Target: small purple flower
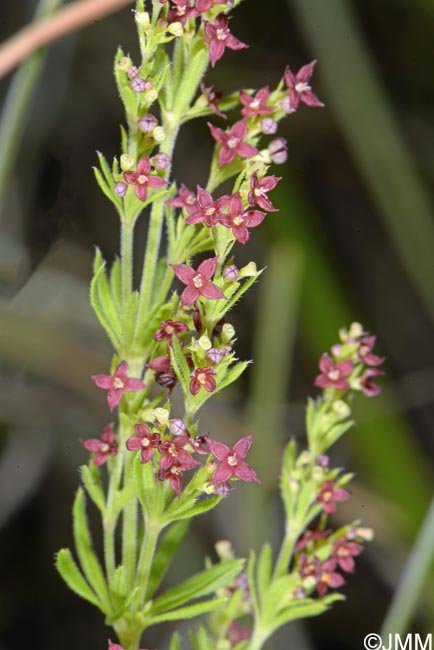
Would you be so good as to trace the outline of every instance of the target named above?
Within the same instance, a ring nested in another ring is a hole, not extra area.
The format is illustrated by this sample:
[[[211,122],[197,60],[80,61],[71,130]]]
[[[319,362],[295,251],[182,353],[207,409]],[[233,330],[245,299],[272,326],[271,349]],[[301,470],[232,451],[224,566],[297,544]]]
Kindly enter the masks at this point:
[[[336,364],[332,360],[328,354],[323,354],[320,359],[319,366],[322,374],[318,375],[315,379],[314,385],[321,388],[335,387],[338,390],[345,390],[349,388],[350,384],[346,378],[351,374],[354,368],[352,361],[348,360],[344,360]]]
[[[226,280],[231,281],[236,281],[239,275],[239,270],[237,266],[233,264],[225,268],[223,275]]]
[[[226,348],[212,348],[207,352],[206,357],[209,361],[215,365],[219,363],[229,354],[229,350]]]
[[[152,113],[147,113],[138,121],[138,125],[140,130],[144,133],[151,133],[158,124],[158,120]]]
[[[224,166],[232,162],[236,155],[245,158],[251,158],[259,153],[257,148],[243,141],[248,134],[247,122],[243,119],[236,122],[227,132],[209,123],[208,124],[214,139],[221,145],[218,156],[220,165]]]
[[[322,597],[326,594],[329,588],[339,588],[345,584],[345,580],[342,575],[341,575],[335,571],[336,566],[336,562],[331,559],[323,563],[321,567],[321,571],[319,579],[317,583],[317,591],[319,596]]]
[[[195,224],[203,221],[208,227],[213,227],[219,222],[220,218],[223,214],[223,211],[227,206],[228,197],[224,196],[214,201],[210,193],[209,193],[198,185],[197,188],[197,206],[195,211],[191,212],[190,216],[186,219],[186,223],[191,224]]]
[[[228,18],[224,13],[220,13],[213,24],[205,20],[205,27],[204,25],[205,38],[204,43],[210,46],[210,58],[212,67],[214,67],[216,63],[223,55],[226,48],[233,50],[238,50],[250,47],[232,35],[228,27]]]
[[[241,111],[241,114],[246,117],[255,117],[272,113],[275,109],[267,104],[270,94],[269,87],[265,86],[258,91],[253,97],[243,90],[240,90],[240,100],[244,107]]]
[[[167,200],[167,205],[180,208],[186,209],[189,214],[191,214],[197,210],[198,204],[196,196],[193,191],[189,190],[184,184],[182,184],[176,197],[168,201]]]
[[[146,200],[148,192],[148,188],[159,188],[166,184],[166,181],[162,178],[156,175],[150,173],[151,168],[149,157],[142,157],[138,162],[136,171],[132,171],[124,172],[124,178],[127,183],[135,186],[135,192],[137,197],[142,201]]]
[[[154,335],[154,339],[157,341],[167,340],[171,344],[173,336],[179,337],[179,335],[188,331],[188,327],[183,322],[179,321],[174,321],[170,319],[160,322],[160,325]]]
[[[129,438],[126,442],[126,446],[129,451],[136,451],[140,450],[141,454],[140,462],[144,464],[150,461],[152,457],[154,449],[158,449],[162,440],[158,433],[151,433],[148,427],[143,424],[135,424],[135,430],[136,436]]]
[[[160,462],[160,469],[163,473],[173,465],[177,465],[182,467],[186,471],[194,467],[200,463],[193,458],[189,452],[183,448],[189,443],[189,436],[184,435],[175,438],[171,441],[167,441],[162,443],[159,448],[162,455]]]
[[[132,80],[131,85],[131,89],[136,92],[139,93],[143,93],[146,89],[146,83],[144,79],[140,77],[136,77]]]
[[[360,344],[357,353],[360,361],[365,364],[371,366],[377,366],[381,365],[384,361],[384,357],[380,357],[372,353],[376,340],[376,336],[365,336],[360,339]]]
[[[152,160],[153,165],[156,170],[161,171],[166,170],[170,163],[170,159],[168,155],[164,153],[160,153],[156,155],[155,155]]]
[[[221,217],[220,221],[221,225],[232,229],[233,235],[238,242],[245,244],[250,238],[249,228],[257,227],[267,215],[265,213],[257,210],[244,210],[241,195],[237,193],[230,197],[228,202],[229,212]]]
[[[343,488],[336,487],[333,480],[328,480],[323,483],[320,492],[316,499],[316,502],[322,504],[323,509],[326,514],[331,515],[336,511],[336,503],[345,501],[349,499],[351,495],[349,491]]]
[[[277,121],[272,118],[269,117],[267,118],[262,119],[260,124],[262,133],[266,135],[272,135],[276,133],[278,128],[278,124]]]
[[[337,563],[342,570],[348,573],[352,573],[355,567],[355,563],[353,557],[359,556],[363,549],[361,545],[356,542],[350,541],[344,538],[342,538],[336,542],[333,552],[332,557]]]
[[[115,184],[114,188],[115,194],[121,198],[123,198],[124,197],[127,191],[128,187],[126,183],[122,181],[120,181]]]
[[[285,163],[288,157],[287,150],[287,144],[285,138],[276,138],[269,143],[268,148],[268,152],[270,156],[272,162],[276,164],[281,164]]]
[[[206,100],[209,107],[215,114],[222,118],[226,120],[227,116],[222,112],[218,109],[218,103],[222,97],[223,93],[219,91],[215,91],[213,85],[208,87],[206,85],[204,82],[201,82],[200,87],[202,93]]]
[[[309,106],[319,107],[323,107],[324,105],[316,96],[313,92],[309,83],[313,73],[314,68],[316,64],[316,59],[309,63],[310,64],[305,65],[294,75],[288,66],[285,71],[284,76],[285,82],[289,90],[290,107],[294,110],[298,108],[300,101]]]
[[[128,71],[128,76],[132,79],[136,78],[138,74],[138,68],[135,66],[131,66]]]
[[[360,380],[361,389],[365,396],[369,397],[373,397],[377,395],[381,392],[381,387],[373,382],[374,378],[383,375],[385,373],[377,368],[369,368],[365,370],[365,371]]]
[[[97,387],[104,389],[108,391],[107,398],[108,404],[111,411],[118,406],[125,392],[137,392],[147,387],[145,385],[140,379],[128,377],[128,364],[123,360],[117,367],[113,375],[97,375],[92,377],[93,380]]]
[[[187,429],[185,424],[183,420],[175,418],[176,419],[170,419],[169,422],[169,429],[173,436],[174,435],[181,435],[186,433]]]
[[[115,434],[112,426],[110,424],[104,428],[100,439],[92,439],[80,440],[86,450],[91,452],[95,452],[95,455],[92,462],[97,466],[101,466],[107,461],[108,457],[117,455],[118,451],[118,445],[115,441]]]
[[[267,176],[259,180],[256,172],[252,174],[250,184],[250,190],[248,197],[249,205],[253,206],[257,205],[268,212],[274,212],[278,210],[276,209],[268,197],[268,192],[273,190],[281,179],[281,177],[271,176]]]
[[[225,297],[221,289],[210,281],[215,272],[217,264],[217,257],[205,259],[196,270],[184,264],[171,265],[178,279],[186,285],[186,287],[181,295],[181,301],[184,306],[193,305],[200,296],[213,300],[218,300]]]
[[[260,482],[254,470],[244,460],[252,444],[252,433],[247,436],[242,438],[231,448],[223,443],[206,438],[211,452],[214,456],[220,462],[210,481],[211,485],[216,485],[226,483],[233,475],[240,480],[250,482]]]
[[[191,376],[190,385],[190,392],[195,395],[203,388],[208,392],[213,392],[216,388],[216,382],[214,378],[215,372],[213,368],[207,367],[199,368],[194,370]]]

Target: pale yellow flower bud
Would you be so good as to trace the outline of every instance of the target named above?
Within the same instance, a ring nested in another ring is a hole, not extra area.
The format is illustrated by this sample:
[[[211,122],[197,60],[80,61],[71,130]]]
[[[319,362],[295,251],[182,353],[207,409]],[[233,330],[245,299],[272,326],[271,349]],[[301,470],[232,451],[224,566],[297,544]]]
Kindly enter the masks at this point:
[[[183,27],[181,22],[173,22],[168,26],[167,31],[176,37],[179,37],[183,35]]]
[[[134,162],[132,158],[127,154],[122,154],[120,158],[120,166],[123,171],[127,171],[133,168],[134,164]]]
[[[130,57],[122,57],[119,61],[117,67],[121,70],[125,72],[128,72],[132,65],[132,61]]]
[[[157,91],[153,88],[146,90],[144,94],[144,99],[146,103],[150,104],[154,102],[157,99],[158,95]]]
[[[333,409],[337,414],[343,418],[347,417],[349,416],[351,412],[350,408],[347,403],[342,400],[336,400],[333,404]]]
[[[148,12],[135,12],[135,20],[137,24],[142,26],[142,27],[146,28],[150,26],[150,17]]]
[[[250,262],[245,266],[240,269],[238,280],[246,277],[252,277],[256,275],[257,273],[257,267],[254,261]]]
[[[198,342],[200,347],[201,348],[205,351],[209,350],[212,346],[212,343],[208,336],[204,335],[200,337]]]
[[[157,420],[157,421],[164,426],[168,425],[169,415],[169,411],[166,409],[161,407],[157,407],[154,412]]]
[[[232,559],[234,556],[233,548],[231,542],[228,540],[219,540],[215,545],[215,547],[218,557],[223,560]]]
[[[233,326],[229,323],[225,323],[222,328],[222,338],[223,342],[227,342],[231,340],[235,335],[235,330]]]
[[[164,141],[166,137],[166,134],[164,128],[160,126],[158,126],[154,128],[152,132],[152,136],[157,143],[160,143]]]

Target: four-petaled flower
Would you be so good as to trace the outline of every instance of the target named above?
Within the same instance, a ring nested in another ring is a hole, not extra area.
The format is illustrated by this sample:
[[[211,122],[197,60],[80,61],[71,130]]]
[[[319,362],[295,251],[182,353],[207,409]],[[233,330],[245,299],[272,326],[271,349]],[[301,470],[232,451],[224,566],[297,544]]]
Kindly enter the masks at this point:
[[[300,101],[309,106],[319,107],[323,107],[324,105],[316,96],[312,91],[309,81],[311,79],[316,62],[316,60],[314,60],[306,65],[302,66],[298,72],[294,75],[288,66],[285,71],[284,78],[289,91],[289,98],[291,109],[293,112],[298,108]]]
[[[186,287],[181,295],[182,304],[186,306],[194,304],[200,296],[213,300],[218,300],[225,297],[221,289],[210,281],[215,272],[217,264],[217,257],[205,259],[196,270],[184,264],[171,265],[178,279],[186,285]]]
[[[262,179],[258,179],[258,175],[255,171],[250,178],[250,190],[248,196],[249,205],[253,206],[257,205],[268,212],[274,212],[279,210],[274,207],[268,196],[268,192],[274,189],[281,178],[273,175],[264,177]]]
[[[328,354],[323,354],[320,359],[319,366],[322,374],[317,376],[314,383],[316,386],[321,388],[334,387],[339,390],[345,390],[349,388],[350,384],[346,378],[350,375],[354,367],[352,361],[348,360],[341,361],[336,364],[334,363]]]
[[[319,597],[323,597],[326,593],[329,588],[339,588],[345,584],[345,580],[342,575],[335,571],[336,563],[332,558],[323,563],[321,567],[321,571],[319,579],[316,586]]]
[[[143,157],[138,162],[136,171],[130,171],[124,172],[124,178],[127,183],[135,186],[135,191],[136,195],[141,201],[145,201],[147,197],[148,188],[159,188],[166,184],[165,180],[157,175],[153,175],[150,173],[151,167],[150,161],[148,157]]]
[[[266,115],[272,113],[275,109],[267,104],[270,94],[269,87],[265,86],[258,91],[253,97],[243,90],[240,90],[240,100],[244,107],[241,111],[241,114],[246,117],[255,117],[259,115]]]
[[[243,119],[236,122],[227,132],[209,123],[208,124],[213,137],[221,146],[218,153],[219,162],[221,166],[227,165],[233,161],[236,155],[246,158],[253,157],[259,153],[257,148],[243,141],[248,133],[248,129],[245,120]]]
[[[95,455],[92,462],[97,466],[103,465],[107,460],[109,456],[115,456],[118,452],[118,445],[115,441],[115,433],[112,426],[109,425],[104,428],[100,439],[91,439],[81,440],[82,443],[86,450],[91,452],[95,452]]]
[[[183,26],[188,18],[195,18],[200,15],[195,7],[190,7],[190,0],[171,0],[171,5],[173,5],[169,11],[168,16],[168,21],[180,22]]]
[[[167,200],[167,204],[175,207],[182,208],[186,209],[189,214],[193,213],[197,208],[197,200],[195,194],[184,185],[186,184],[182,184],[176,197],[168,201]]]
[[[186,223],[191,224],[195,224],[203,221],[208,227],[213,227],[219,222],[220,218],[223,214],[222,210],[227,206],[228,198],[227,196],[223,196],[214,201],[210,193],[199,186],[197,186],[197,209],[186,219]]]
[[[365,336],[360,339],[360,344],[357,353],[360,361],[367,365],[372,366],[377,366],[381,365],[384,361],[384,357],[380,357],[372,353],[372,350],[375,345],[376,340],[376,336]]]
[[[216,388],[216,382],[214,378],[215,372],[213,368],[207,367],[199,368],[194,370],[191,376],[190,385],[190,392],[195,396],[202,387],[208,392],[213,392]]]
[[[326,514],[331,515],[336,512],[336,503],[345,501],[350,498],[351,495],[349,491],[344,488],[336,487],[333,480],[328,480],[323,483],[320,492],[316,499],[316,503],[321,503],[324,511]]]
[[[135,430],[136,436],[129,438],[126,442],[126,446],[129,451],[136,451],[140,450],[141,454],[140,462],[143,464],[149,462],[152,457],[154,449],[158,449],[162,439],[158,433],[152,433],[145,424],[135,424]]]
[[[384,374],[385,373],[377,368],[367,368],[364,373],[360,379],[360,385],[361,389],[365,396],[372,397],[378,395],[381,391],[381,387],[374,383],[373,379]]]
[[[257,210],[244,210],[243,203],[240,194],[236,193],[230,197],[228,204],[229,210],[228,214],[223,214],[219,222],[224,226],[232,229],[232,233],[237,241],[244,244],[249,240],[249,229],[257,226],[262,222],[266,215],[265,213]]]
[[[174,321],[170,319],[161,322],[160,326],[154,334],[154,338],[156,341],[160,341],[164,339],[171,343],[173,336],[179,337],[180,334],[188,331],[188,327],[183,322],[179,321]]]
[[[226,15],[221,12],[217,17],[214,23],[206,21],[204,26],[205,38],[204,43],[210,46],[210,58],[212,67],[214,67],[216,63],[223,55],[226,47],[232,50],[238,50],[250,47],[232,35],[228,27],[228,19]]]
[[[201,82],[200,87],[202,93],[207,102],[208,105],[215,114],[224,119],[227,119],[227,115],[220,111],[218,107],[218,103],[224,94],[220,91],[215,91],[213,85],[209,86],[206,86],[205,82]]]
[[[186,471],[194,466],[188,467],[184,464],[175,463],[169,467],[165,470],[159,470],[158,475],[158,479],[162,481],[169,480],[170,486],[178,497],[181,493],[182,487],[182,472]],[[195,461],[192,457],[190,461]]]
[[[223,443],[206,438],[211,452],[220,463],[212,476],[210,483],[214,485],[225,483],[233,476],[243,481],[254,482],[260,482],[254,470],[244,460],[252,444],[252,434],[242,438],[231,448]]]
[[[191,469],[199,464],[185,448],[190,443],[190,437],[186,435],[182,435],[173,439],[172,441],[166,441],[160,445],[160,451],[162,455],[160,462],[160,469],[163,473],[175,464],[183,468],[184,471]]]
[[[108,404],[111,411],[118,406],[125,392],[134,392],[146,388],[145,384],[140,379],[128,377],[128,366],[127,362],[123,361],[117,367],[113,375],[98,375],[91,377],[98,388],[108,390],[107,399]]]
[[[336,542],[333,552],[332,557],[343,571],[350,573],[354,571],[355,564],[353,557],[359,556],[363,549],[361,545],[356,542],[350,541],[344,538],[342,538]]]
[[[299,562],[299,575],[304,579],[308,578],[312,579],[313,577],[315,584],[321,575],[321,563],[318,557],[316,556],[309,558],[307,554],[303,553],[300,557]]]

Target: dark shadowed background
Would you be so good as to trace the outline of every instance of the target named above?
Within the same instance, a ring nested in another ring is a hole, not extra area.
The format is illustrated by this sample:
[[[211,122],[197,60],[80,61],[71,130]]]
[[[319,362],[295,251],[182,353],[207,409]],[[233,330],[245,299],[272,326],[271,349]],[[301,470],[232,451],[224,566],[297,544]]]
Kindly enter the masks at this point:
[[[290,434],[303,439],[303,408],[317,370],[318,356],[336,341],[338,328],[357,319],[378,336],[378,352],[387,356],[383,394],[376,400],[359,399],[355,408],[358,425],[334,451],[332,460],[356,473],[351,500],[339,508],[337,523],[360,517],[376,530],[376,539],[362,555],[345,591],[348,600],[323,617],[286,628],[270,647],[276,650],[358,650],[366,633],[378,631],[405,560],[431,499],[434,447],[434,199],[432,187],[434,176],[434,2],[425,0],[245,0],[230,23],[233,33],[252,47],[245,52],[227,53],[206,79],[223,91],[277,84],[287,63],[294,69],[316,57],[318,62],[312,85],[326,106],[323,110],[302,107],[280,124],[279,134],[288,140],[289,161],[272,172],[285,178],[272,196],[281,212],[270,215],[239,255],[240,262],[254,260],[269,270],[233,313],[239,356],[256,360],[237,388],[213,400],[201,417],[203,429],[229,442],[253,429],[257,445],[252,460],[263,485],[238,487],[218,511],[195,524],[172,571],[171,580],[201,568],[217,539],[231,537],[241,555],[270,537],[276,544],[282,528],[277,487],[280,453]],[[0,194],[0,650],[49,650],[106,649],[107,632],[98,613],[67,590],[55,571],[52,560],[59,547],[72,545],[70,509],[79,478],[78,467],[88,457],[77,440],[98,435],[107,418],[103,394],[94,387],[88,376],[107,371],[111,350],[88,304],[88,286],[95,243],[111,261],[118,251],[118,219],[97,187],[91,169],[99,149],[109,158],[118,153],[122,108],[113,83],[112,60],[118,45],[137,56],[134,22],[128,8],[52,45],[33,97],[12,169]],[[192,124],[181,135],[175,162],[175,177],[191,186],[204,182],[211,142],[205,123]],[[31,20],[37,1],[0,2],[0,39],[4,39]],[[422,633],[434,629],[434,573],[420,600],[413,630]],[[146,647],[167,648],[169,630],[154,630],[145,639]],[[11,75],[0,82],[0,103],[6,97]],[[142,217],[139,232],[145,234],[147,217]]]

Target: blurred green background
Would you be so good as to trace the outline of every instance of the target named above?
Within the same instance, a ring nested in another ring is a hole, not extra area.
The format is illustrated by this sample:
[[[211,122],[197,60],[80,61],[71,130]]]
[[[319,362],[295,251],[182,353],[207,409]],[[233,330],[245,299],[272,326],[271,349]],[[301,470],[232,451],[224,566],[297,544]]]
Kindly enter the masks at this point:
[[[337,340],[338,328],[357,319],[378,336],[378,352],[387,356],[383,394],[376,400],[358,399],[356,407],[357,428],[334,450],[332,461],[356,472],[352,499],[338,510],[337,524],[359,517],[376,530],[376,538],[358,561],[358,571],[348,579],[347,600],[324,617],[284,629],[270,646],[276,650],[357,650],[367,633],[379,630],[409,551],[429,505],[433,485],[434,421],[434,198],[432,188],[434,176],[434,2],[427,0],[250,0],[242,4],[231,23],[234,34],[252,46],[247,52],[227,53],[206,79],[223,91],[277,84],[287,63],[294,70],[315,57],[319,59],[312,85],[327,107],[319,111],[303,106],[280,124],[279,135],[288,139],[288,163],[272,170],[285,178],[272,196],[281,212],[270,215],[245,248],[236,248],[240,265],[253,259],[269,270],[233,313],[240,357],[256,359],[236,390],[213,401],[202,413],[202,429],[229,442],[253,429],[256,442],[253,461],[263,485],[238,487],[215,515],[208,515],[194,525],[171,575],[179,578],[200,567],[217,539],[231,537],[241,555],[270,537],[277,544],[282,525],[277,483],[281,450],[291,434],[303,441],[304,404],[317,370],[318,356]],[[94,244],[112,261],[118,250],[118,223],[111,207],[98,190],[91,171],[97,148],[110,158],[118,152],[122,109],[113,83],[112,60],[118,44],[137,57],[133,18],[128,8],[50,46],[45,62],[25,62],[20,75],[35,78],[34,91],[20,98],[18,83],[6,99],[13,75],[0,80],[0,105],[3,109],[0,131],[0,574],[0,650],[105,649],[108,634],[96,611],[67,591],[53,569],[53,555],[60,546],[72,546],[70,507],[79,478],[77,467],[87,459],[78,438],[95,437],[106,423],[104,396],[95,389],[88,376],[107,370],[111,350],[87,302]],[[206,125],[192,123],[181,135],[175,161],[175,177],[191,186],[204,182],[211,143]],[[0,41],[5,39],[33,18],[36,0],[16,3],[0,3]],[[434,630],[434,585],[429,575],[410,629],[422,633]],[[148,631],[146,647],[166,648],[169,629]],[[141,247],[146,229],[146,218],[141,219],[136,245]],[[14,121],[21,102],[22,118]],[[101,534],[95,520],[95,540]]]

